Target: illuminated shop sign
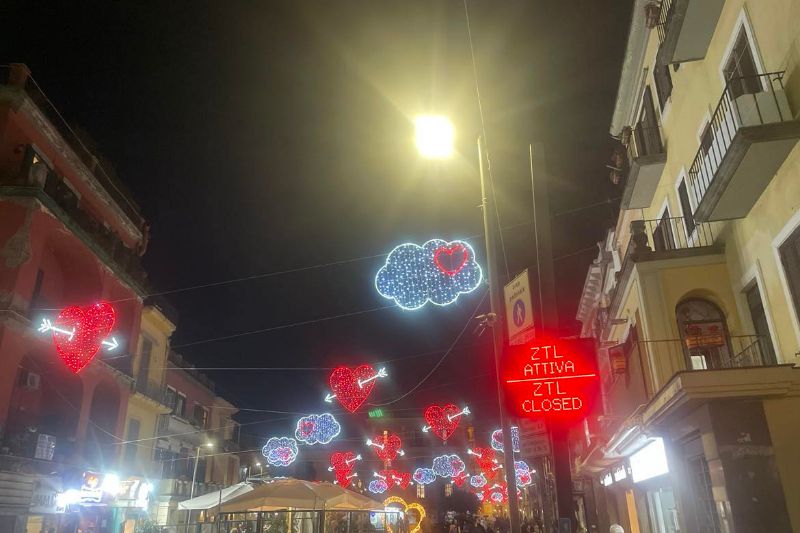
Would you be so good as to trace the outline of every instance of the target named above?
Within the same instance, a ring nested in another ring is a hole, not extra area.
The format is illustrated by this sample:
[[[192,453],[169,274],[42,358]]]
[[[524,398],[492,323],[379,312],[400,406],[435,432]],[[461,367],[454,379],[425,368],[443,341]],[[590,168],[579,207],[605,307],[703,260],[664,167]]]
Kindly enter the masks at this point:
[[[614,481],[617,482],[621,481],[627,478],[627,474],[624,464],[614,468],[612,472]]]
[[[603,477],[600,482],[602,486],[606,487],[611,485],[613,482],[612,476],[611,472],[607,472]]]
[[[669,473],[667,461],[663,439],[657,438],[635,453],[631,455],[629,459],[632,479],[635,483],[663,475]]]
[[[538,341],[518,346],[511,346],[504,360],[503,377],[505,391],[510,411],[516,416],[524,418],[579,419],[587,415],[599,393],[599,383],[594,341],[590,339],[557,339],[549,342]]]

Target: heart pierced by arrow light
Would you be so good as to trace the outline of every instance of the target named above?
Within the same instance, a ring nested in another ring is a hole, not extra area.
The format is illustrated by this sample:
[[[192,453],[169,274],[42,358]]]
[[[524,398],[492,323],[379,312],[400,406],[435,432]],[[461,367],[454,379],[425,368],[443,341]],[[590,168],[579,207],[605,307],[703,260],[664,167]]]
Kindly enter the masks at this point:
[[[51,332],[59,356],[73,373],[77,373],[88,365],[104,345],[108,351],[114,350],[119,344],[115,338],[105,339],[115,324],[115,310],[108,302],[99,302],[86,307],[70,306],[63,309],[53,323],[48,319],[43,319],[42,323],[38,330],[43,333]]]
[[[326,394],[325,402],[332,402],[333,398],[337,399],[344,408],[353,413],[364,403],[374,387],[377,379],[387,377],[385,368],[375,371],[372,366],[365,364],[352,369],[345,366],[341,366],[335,369],[330,376],[329,383],[333,394]]]
[[[376,455],[381,459],[385,461],[390,461],[395,459],[398,455],[402,456],[406,454],[401,448],[402,443],[400,438],[397,434],[389,433],[386,435],[381,435],[377,436],[373,439],[367,439],[366,442],[367,446],[374,447]]]
[[[461,410],[456,406],[452,404],[448,404],[444,406],[432,405],[425,410],[424,415],[427,425],[422,428],[424,432],[431,431],[441,439],[445,441],[454,433],[459,424],[462,415],[470,414],[469,408],[465,407]]]

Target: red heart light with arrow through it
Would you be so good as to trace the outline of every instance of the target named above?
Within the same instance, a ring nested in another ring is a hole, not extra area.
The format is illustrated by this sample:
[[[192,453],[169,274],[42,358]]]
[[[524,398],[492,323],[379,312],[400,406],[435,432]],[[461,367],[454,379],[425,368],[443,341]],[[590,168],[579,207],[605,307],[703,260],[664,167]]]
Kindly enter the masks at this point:
[[[375,438],[368,442],[368,445],[374,447],[376,455],[381,459],[385,461],[389,461],[393,460],[397,457],[398,453],[402,453],[401,448],[402,443],[400,438],[397,434],[391,433],[387,433],[389,434],[376,436]]]
[[[444,245],[434,250],[434,263],[440,271],[449,276],[454,276],[461,271],[469,260],[469,252],[466,246],[460,243],[456,243],[449,245]]]
[[[339,403],[346,409],[352,413],[356,411],[366,400],[375,385],[375,376],[379,374],[369,364],[364,364],[352,369],[345,366],[341,366],[335,369],[331,374],[329,380],[330,387]]]
[[[103,342],[115,324],[115,309],[108,303],[102,301],[86,307],[68,306],[61,311],[51,327],[54,342],[59,356],[73,373],[77,373],[89,364],[99,351]]]
[[[436,405],[432,405],[427,408],[424,413],[424,417],[434,434],[445,442],[455,431],[459,424],[463,411],[453,404],[448,404],[444,406]]]

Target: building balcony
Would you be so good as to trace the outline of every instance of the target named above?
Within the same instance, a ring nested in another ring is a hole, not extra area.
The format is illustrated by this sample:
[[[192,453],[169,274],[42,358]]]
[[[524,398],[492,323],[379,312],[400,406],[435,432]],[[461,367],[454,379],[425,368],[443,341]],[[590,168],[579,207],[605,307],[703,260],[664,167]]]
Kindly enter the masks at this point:
[[[658,58],[661,64],[678,63],[703,59],[706,54],[718,22],[725,0],[661,0],[656,27],[660,43]]]
[[[192,484],[191,480],[187,481],[176,479],[163,479],[159,481],[157,493],[159,499],[170,499],[174,498],[178,501],[189,499],[192,492]],[[194,482],[194,497],[220,490],[222,487],[216,483]]]
[[[20,168],[0,175],[0,196],[23,197],[32,197],[37,199],[52,213],[104,263],[130,285],[144,292],[147,284],[146,275],[136,251],[126,247],[118,236],[80,206],[79,200],[75,194],[65,183],[63,177],[40,162],[36,161],[35,151],[28,145]]]
[[[165,414],[171,411],[171,408],[168,404],[166,396],[166,389],[163,384],[152,380],[136,380],[133,386],[133,390],[136,394],[145,398],[163,408]]]
[[[744,218],[759,198],[800,138],[800,122],[793,118],[783,85],[783,71],[729,80],[701,141],[701,146],[689,170],[690,187],[695,207],[694,218],[700,222]]]
[[[208,442],[208,438],[204,431],[198,431],[199,427],[188,420],[174,414],[160,415],[158,425],[158,436],[165,438],[174,437],[178,438],[195,446],[203,446]]]
[[[648,208],[652,202],[656,190],[666,161],[666,153],[659,126],[649,126],[640,123],[632,130],[623,133],[623,144],[627,145],[627,160],[623,169],[625,176],[625,186],[622,197],[621,204],[621,209],[637,209]]]
[[[640,353],[648,354],[651,361],[671,361],[675,372],[689,370],[712,370],[772,366],[776,364],[773,358],[771,348],[766,344],[771,341],[765,337],[754,335],[729,335],[724,332],[712,334],[698,331],[698,335],[688,335],[682,339],[646,341],[638,341]]]

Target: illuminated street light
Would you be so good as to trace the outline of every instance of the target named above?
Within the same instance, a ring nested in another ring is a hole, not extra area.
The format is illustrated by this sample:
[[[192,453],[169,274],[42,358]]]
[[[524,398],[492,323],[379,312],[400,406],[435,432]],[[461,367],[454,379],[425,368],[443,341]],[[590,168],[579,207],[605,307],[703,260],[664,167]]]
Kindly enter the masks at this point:
[[[452,124],[446,117],[438,115],[422,115],[415,118],[415,137],[416,145],[421,155],[426,158],[433,159],[443,159],[452,156],[454,149],[454,128]]]

